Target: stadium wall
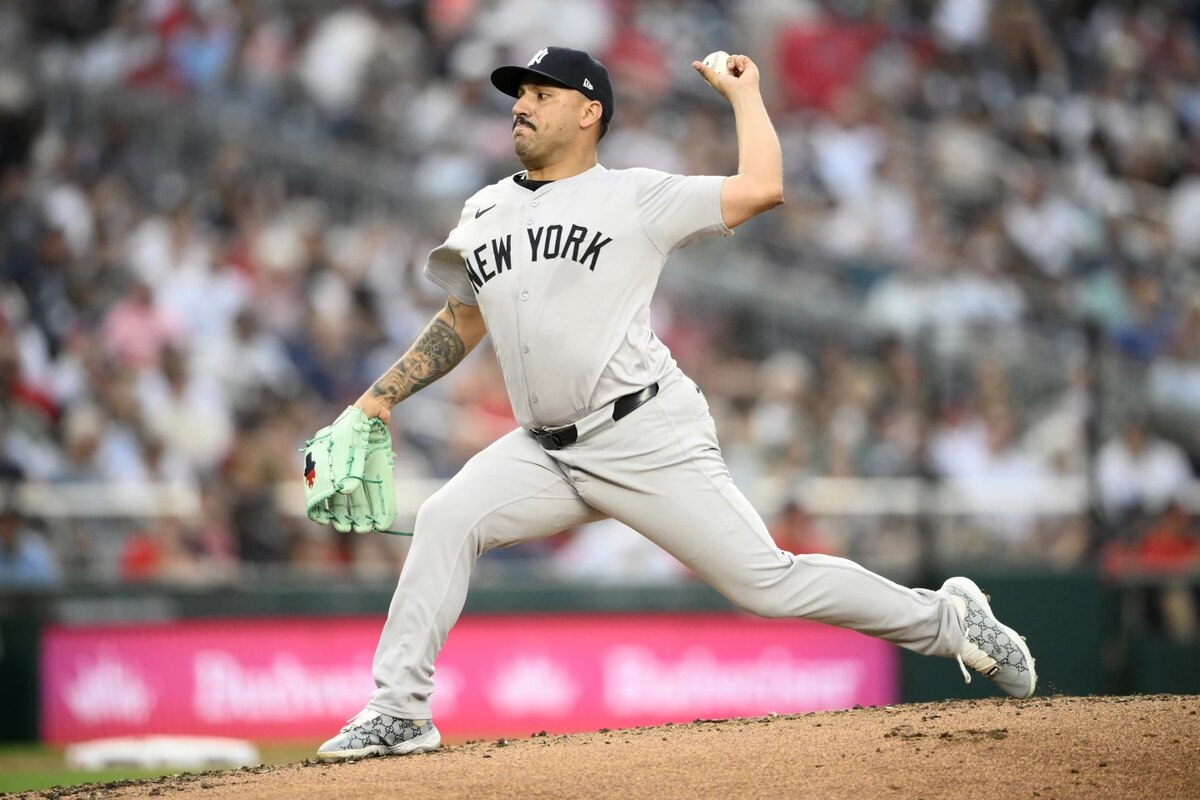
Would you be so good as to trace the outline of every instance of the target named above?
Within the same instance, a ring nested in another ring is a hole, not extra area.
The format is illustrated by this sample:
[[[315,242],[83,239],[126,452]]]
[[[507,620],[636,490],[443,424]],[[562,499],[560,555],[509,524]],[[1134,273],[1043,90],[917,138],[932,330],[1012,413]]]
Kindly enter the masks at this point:
[[[850,647],[858,667],[880,672],[880,682],[823,704],[880,703],[994,695],[986,680],[963,685],[954,662],[928,659],[887,647],[883,654],[823,636],[827,629],[810,624],[753,619],[731,609],[721,597],[704,585],[579,588],[553,584],[526,584],[515,588],[479,587],[470,595],[461,630],[457,629],[446,652],[462,639],[465,663],[481,661],[504,650],[496,640],[486,644],[487,631],[519,631],[523,625],[546,652],[571,655],[534,666],[557,674],[591,670],[614,642],[631,639],[654,644],[660,665],[675,657],[677,672],[702,666],[695,658],[689,667],[680,655],[694,642],[707,643],[716,648],[707,664],[712,671],[776,667],[800,680],[839,647]],[[75,643],[103,644],[108,634],[115,648],[121,632],[199,630],[200,640],[218,644],[255,629],[285,642],[292,631],[332,631],[352,628],[366,664],[385,613],[391,586],[331,587],[256,586],[234,591],[114,588],[77,591],[71,594],[0,598],[0,740],[70,739],[38,716],[48,707],[46,681]],[[1173,643],[1158,635],[1131,635],[1121,619],[1143,587],[1113,586],[1093,571],[1045,574],[974,573],[993,598],[1028,636],[1039,662],[1040,694],[1200,692],[1200,676],[1186,666],[1196,661],[1196,647]],[[763,708],[710,708],[710,715],[814,711],[822,703],[797,700],[790,709],[785,698],[768,698]],[[559,721],[558,728],[604,726],[604,708],[587,706],[573,725]],[[519,718],[519,727],[505,732],[520,736],[552,723],[553,716]],[[590,694],[602,690],[604,680],[588,678],[574,688]],[[636,720],[611,717],[613,727],[670,719],[669,715]],[[463,733],[497,733],[488,724],[463,726]],[[756,655],[738,660],[735,653],[748,642]],[[56,635],[59,649],[43,659]],[[674,709],[685,717],[693,707]]]

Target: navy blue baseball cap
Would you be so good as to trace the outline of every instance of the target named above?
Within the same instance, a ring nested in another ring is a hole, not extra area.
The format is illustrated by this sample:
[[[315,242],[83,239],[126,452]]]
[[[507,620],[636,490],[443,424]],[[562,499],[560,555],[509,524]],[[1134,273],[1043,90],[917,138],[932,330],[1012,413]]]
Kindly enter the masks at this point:
[[[508,96],[516,97],[521,84],[530,81],[545,81],[579,91],[587,98],[602,103],[602,120],[606,123],[610,122],[614,111],[614,94],[609,74],[605,66],[584,51],[559,47],[547,47],[538,51],[525,67],[515,66],[502,66],[493,71],[490,77],[493,85]]]

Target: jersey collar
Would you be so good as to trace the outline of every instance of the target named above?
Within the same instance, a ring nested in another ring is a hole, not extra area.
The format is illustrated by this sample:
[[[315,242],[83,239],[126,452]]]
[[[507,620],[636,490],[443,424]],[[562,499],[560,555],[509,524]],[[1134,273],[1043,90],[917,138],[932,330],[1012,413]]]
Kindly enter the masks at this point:
[[[519,185],[513,178],[523,174],[525,170],[514,173],[507,177],[504,182],[508,185],[510,191],[517,191],[526,196],[545,194],[560,186],[569,185],[607,173],[609,170],[599,163],[581,173],[569,177],[551,181],[532,191]]]

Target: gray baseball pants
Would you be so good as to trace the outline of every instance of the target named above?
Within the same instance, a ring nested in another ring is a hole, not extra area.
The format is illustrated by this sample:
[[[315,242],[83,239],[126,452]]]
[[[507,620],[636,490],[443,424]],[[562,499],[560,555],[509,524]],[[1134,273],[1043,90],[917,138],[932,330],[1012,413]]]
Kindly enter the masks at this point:
[[[758,616],[806,618],[855,630],[927,655],[954,656],[964,642],[956,611],[948,599],[930,590],[905,588],[845,559],[822,555],[793,555],[777,548],[761,518],[734,485],[722,457],[706,401],[694,383],[677,370],[661,382],[659,395],[616,423],[562,450],[546,451],[523,429],[514,430],[475,456],[419,509],[412,545],[392,601],[372,667],[377,687],[368,707],[400,718],[429,719],[434,662],[465,602],[470,575],[479,556],[491,549],[545,536],[609,516],[633,528],[678,559],[737,606]]]

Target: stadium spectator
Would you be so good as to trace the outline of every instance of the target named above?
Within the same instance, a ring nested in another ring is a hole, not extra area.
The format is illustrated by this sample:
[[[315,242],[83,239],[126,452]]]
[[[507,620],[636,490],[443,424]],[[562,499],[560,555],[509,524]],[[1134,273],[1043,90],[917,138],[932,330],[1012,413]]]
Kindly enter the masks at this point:
[[[236,565],[223,534],[216,533],[203,521],[193,520],[166,513],[148,521],[126,538],[118,557],[120,577],[127,582],[138,583],[154,582],[187,585],[206,585],[231,582],[237,573]]]
[[[1200,533],[1193,518],[1177,502],[1172,502],[1158,518],[1152,521],[1141,535],[1133,542],[1112,541],[1106,545],[1103,557],[1104,566],[1112,577],[1131,580],[1143,586],[1144,610],[1147,622],[1152,629],[1165,631],[1171,639],[1183,643],[1193,642],[1200,633],[1200,587],[1194,580],[1200,568]]]
[[[837,547],[821,530],[819,525],[800,503],[789,501],[779,511],[768,526],[771,535],[780,549],[795,554],[818,553],[837,556],[842,555]]]
[[[1193,475],[1184,451],[1176,444],[1153,435],[1142,420],[1135,417],[1126,421],[1117,437],[1112,438],[1101,447],[1096,464],[1096,477],[1100,506],[1112,523],[1117,524],[1158,514],[1179,498]]]
[[[161,352],[157,370],[145,370],[139,377],[138,392],[140,419],[149,432],[165,446],[187,460],[194,475],[208,475],[225,456],[232,442],[233,426],[227,400],[214,382],[196,373],[185,350],[167,346]],[[243,369],[251,365],[237,364]]]
[[[157,305],[149,284],[139,281],[134,284],[126,296],[109,310],[102,323],[101,336],[108,353],[119,363],[139,370],[150,368],[158,362],[164,349],[169,346],[181,344],[184,337],[183,326],[175,315]]]
[[[43,538],[29,523],[20,509],[17,492],[21,471],[10,464],[2,464],[0,468],[6,482],[0,488],[0,591],[50,587],[60,584],[62,577],[60,566],[51,548]]]
[[[248,306],[240,310],[230,324],[214,339],[200,343],[195,362],[197,372],[216,382],[222,394],[225,407],[236,413],[246,411],[261,399],[264,393],[291,395],[299,390],[299,379],[282,341],[263,330],[256,307]]]

